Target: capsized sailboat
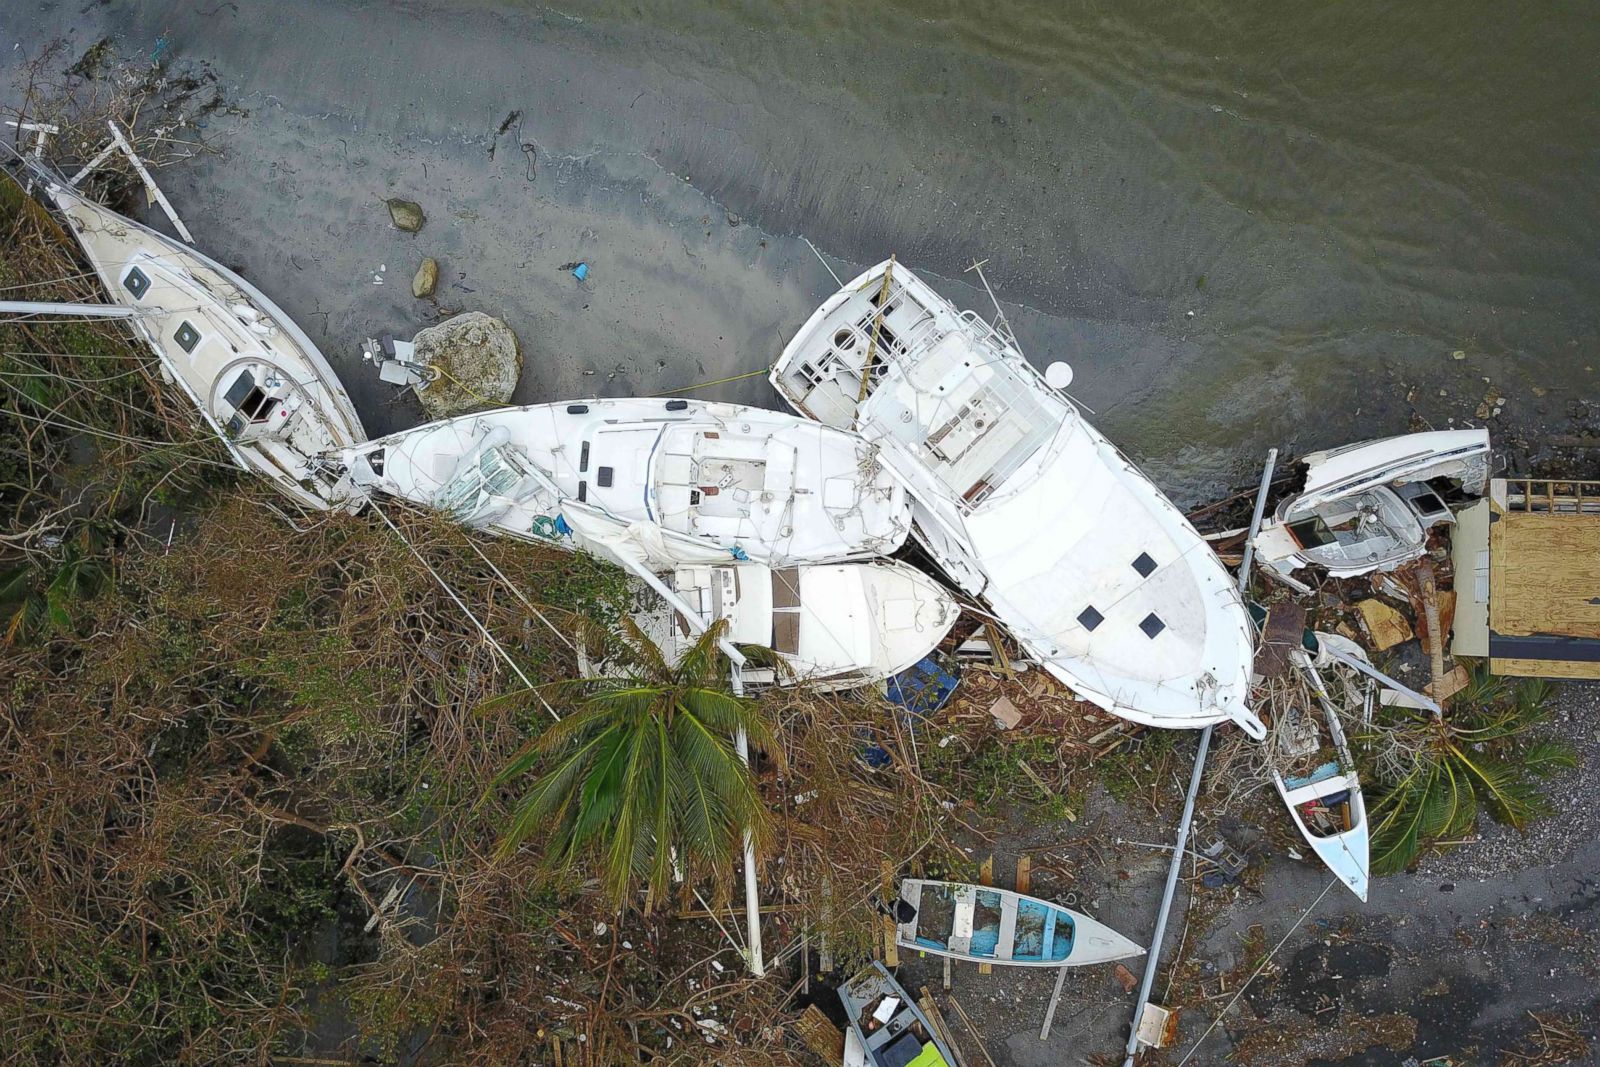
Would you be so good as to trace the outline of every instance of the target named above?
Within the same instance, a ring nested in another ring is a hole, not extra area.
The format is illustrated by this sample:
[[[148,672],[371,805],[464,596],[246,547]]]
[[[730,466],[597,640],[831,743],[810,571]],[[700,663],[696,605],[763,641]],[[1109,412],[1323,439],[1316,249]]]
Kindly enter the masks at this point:
[[[1369,830],[1361,783],[1336,709],[1323,681],[1317,662],[1305,651],[1296,651],[1291,658],[1307,679],[1322,710],[1326,732],[1335,758],[1321,762],[1302,775],[1284,774],[1275,763],[1271,771],[1274,784],[1300,834],[1322,862],[1363,902],[1367,900],[1369,881]],[[1357,645],[1337,635],[1316,633],[1318,646],[1331,645],[1365,656]],[[1334,660],[1323,655],[1322,666],[1330,666]]]
[[[1008,890],[961,883],[908,879],[901,881],[897,943],[903,947],[972,962],[1032,967],[1084,966],[1142,955],[1145,949],[1105,925],[1077,911]]]
[[[952,1051],[904,988],[900,986],[881,963],[875,962],[839,988],[838,992],[849,1024],[844,1061],[846,1065],[864,1064],[870,1067],[955,1067],[959,1062]]]
[[[1333,577],[1352,577],[1376,571],[1390,571],[1424,555],[1428,532],[1433,526],[1454,521],[1453,509],[1481,496],[1487,488],[1490,459],[1490,438],[1486,428],[1415,433],[1315,452],[1305,456],[1306,480],[1303,492],[1283,502],[1255,539],[1257,561],[1284,575],[1303,566],[1321,566]]]
[[[580,402],[503,408],[425,424],[342,451],[340,460],[357,486],[446,512],[467,525],[513,536],[559,542],[566,538],[563,510],[585,511],[618,531],[634,529],[657,565],[732,557],[780,566],[876,557],[895,551],[909,532],[909,510],[903,490],[877,460],[876,449],[854,434],[746,406],[677,399],[593,399]]]
[[[703,626],[693,627],[678,608],[647,587],[641,589],[633,617],[668,661],[675,662],[705,626],[723,618],[729,621],[728,638],[737,645],[754,645],[773,650],[780,664],[775,667],[744,667],[743,678],[747,685],[805,685],[824,691],[849,689],[882,681],[911,667],[935,648],[957,620],[959,607],[949,592],[928,576],[897,560],[863,563],[814,564],[778,569],[755,563],[683,565],[661,577],[681,600],[695,610]],[[607,672],[607,664],[594,662],[580,650],[580,667],[586,676]]]
[[[178,385],[242,467],[270,479],[284,494],[312,508],[357,507],[364,499],[341,470],[321,459],[326,453],[365,441],[365,431],[346,391],[318,348],[286,314],[249,282],[204,254],[88,199],[54,175],[41,186],[94,269],[112,302],[130,309],[127,320],[158,357],[164,376]]]
[[[1063,390],[1071,375],[1064,364],[1053,365],[1054,386],[1027,362],[1012,339],[969,311],[960,311],[910,271],[890,261],[869,269],[820,306],[784,350],[770,376],[775,387],[797,411],[830,426],[856,430],[881,449],[882,460],[907,487],[914,501],[915,536],[958,586],[985,600],[1025,649],[1079,695],[1117,715],[1152,726],[1191,728],[1233,720],[1258,739],[1266,730],[1247,705],[1255,634],[1232,577],[1179,510],[1123,455],[1087,422]]]

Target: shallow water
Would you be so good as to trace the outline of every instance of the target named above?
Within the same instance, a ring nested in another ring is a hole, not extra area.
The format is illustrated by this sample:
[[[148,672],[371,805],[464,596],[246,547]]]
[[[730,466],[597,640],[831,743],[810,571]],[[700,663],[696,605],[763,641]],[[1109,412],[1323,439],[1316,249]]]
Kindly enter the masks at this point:
[[[162,179],[205,246],[244,267],[346,366],[371,430],[417,420],[353,358],[361,336],[384,329],[402,336],[428,320],[405,284],[421,254],[445,261],[442,303],[506,315],[531,353],[519,400],[674,389],[763,367],[834,282],[798,236],[809,237],[843,276],[894,252],[966,305],[987,303],[961,271],[981,257],[1032,359],[1072,361],[1078,395],[1109,434],[1180,498],[1246,480],[1269,444],[1301,449],[1405,429],[1413,410],[1438,427],[1473,419],[1487,389],[1507,398],[1496,427],[1506,439],[1593,424],[1600,268],[1599,20],[1582,4],[1523,9],[1479,2],[1395,6],[1284,4],[754,2],[564,3],[320,0],[211,5],[112,2],[5,16],[22,48],[3,60],[8,77],[52,36],[80,51],[105,33],[134,56],[165,36],[175,65],[208,63],[247,116],[219,117],[207,132],[226,152],[169,170]],[[392,194],[422,200],[431,222],[415,240],[388,230],[379,201]],[[775,402],[758,377],[695,394]],[[595,269],[582,287],[555,267],[581,257]]]

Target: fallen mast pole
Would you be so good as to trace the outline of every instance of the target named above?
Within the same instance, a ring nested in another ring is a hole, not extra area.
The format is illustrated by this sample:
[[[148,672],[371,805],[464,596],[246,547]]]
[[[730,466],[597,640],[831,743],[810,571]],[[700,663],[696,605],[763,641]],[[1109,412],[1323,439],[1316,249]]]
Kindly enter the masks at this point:
[[[1130,1027],[1123,1067],[1132,1067],[1139,1043],[1139,1027],[1159,965],[1160,951],[1188,842],[1196,799],[1201,781],[1214,727],[1209,725],[1201,730],[1194,766],[1177,832],[1175,845],[1163,894]],[[1253,559],[1253,542],[1262,522],[1266,500],[1278,453],[1276,448],[1269,451],[1256,499],[1251,525],[1239,572],[1238,585],[1241,595],[1246,588]]]

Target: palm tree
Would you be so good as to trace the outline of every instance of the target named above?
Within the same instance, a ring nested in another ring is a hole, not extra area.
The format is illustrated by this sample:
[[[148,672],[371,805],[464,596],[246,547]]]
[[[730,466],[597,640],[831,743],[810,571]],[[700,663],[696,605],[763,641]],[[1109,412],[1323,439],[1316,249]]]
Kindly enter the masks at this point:
[[[1577,765],[1571,749],[1557,741],[1530,739],[1527,733],[1545,719],[1553,686],[1539,679],[1527,679],[1512,688],[1480,666],[1446,717],[1417,714],[1387,725],[1379,725],[1358,739],[1377,783],[1370,811],[1372,838],[1371,868],[1374,874],[1396,873],[1409,867],[1427,845],[1457,838],[1475,828],[1480,811],[1519,830],[1551,809],[1539,781],[1553,771]]]
[[[667,894],[674,872],[692,882],[707,877],[725,889],[739,860],[747,830],[758,848],[767,840],[767,810],[733,741],[741,729],[756,746],[775,748],[772,733],[756,702],[735,696],[725,687],[729,663],[718,647],[728,625],[721,620],[699,637],[674,666],[629,617],[618,622],[633,653],[629,675],[558,683],[554,688],[576,708],[543,733],[496,777],[500,785],[538,767],[541,773],[517,803],[500,851],[507,854],[536,832],[544,836],[546,862],[560,868],[587,858],[597,861],[605,894],[619,908],[640,882],[647,888],[646,911]]]

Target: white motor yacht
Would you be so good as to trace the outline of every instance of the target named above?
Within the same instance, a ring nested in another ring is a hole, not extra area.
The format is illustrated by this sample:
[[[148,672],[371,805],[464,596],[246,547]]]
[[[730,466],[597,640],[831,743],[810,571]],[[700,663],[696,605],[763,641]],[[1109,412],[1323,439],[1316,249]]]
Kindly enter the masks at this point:
[[[912,272],[890,261],[867,270],[822,305],[786,346],[770,378],[794,409],[829,426],[856,430],[881,449],[881,457],[914,498],[915,536],[962,589],[985,600],[1025,649],[1082,697],[1120,716],[1153,726],[1191,728],[1233,720],[1258,739],[1266,732],[1247,705],[1255,634],[1231,574],[1167,497],[1087,421],[1063,390],[1071,374],[1063,363],[1051,366],[1054,385],[1028,364],[1011,337],[940,296]]]

